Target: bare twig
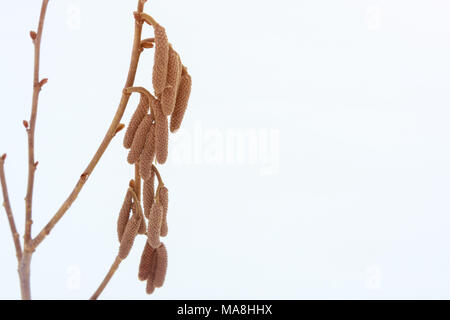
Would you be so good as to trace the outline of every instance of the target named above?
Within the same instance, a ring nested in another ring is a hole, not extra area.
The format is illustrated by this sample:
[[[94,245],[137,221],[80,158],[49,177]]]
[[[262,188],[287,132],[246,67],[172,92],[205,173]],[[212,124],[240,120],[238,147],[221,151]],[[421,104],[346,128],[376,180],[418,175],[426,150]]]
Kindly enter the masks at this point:
[[[28,175],[27,190],[25,200],[26,211],[25,218],[24,249],[19,267],[19,274],[20,278],[22,299],[31,299],[30,284],[30,264],[33,251],[31,243],[32,241],[31,235],[32,227],[32,206],[33,190],[35,175],[37,164],[34,158],[34,136],[36,123],[39,95],[42,87],[47,81],[47,79],[40,80],[39,76],[40,58],[40,47],[45,17],[49,0],[43,0],[42,3],[37,32],[31,31],[30,33],[34,46],[34,66],[33,87],[33,91],[31,113],[27,128],[28,144]]]
[[[11,207],[9,198],[4,169],[4,162],[6,157],[5,153],[0,159],[0,176],[1,184],[3,195],[3,205],[5,209],[9,223],[16,251],[16,254],[19,265],[22,257],[22,252],[21,245],[19,237],[19,233],[17,231],[13,214]]]
[[[116,257],[107,274],[102,282],[98,288],[95,292],[91,297],[90,300],[96,300],[103,291],[118,268],[122,260],[119,256],[116,256]]]
[[[126,108],[130,95],[123,92],[118,108],[110,126],[103,140],[98,149],[79,179],[73,190],[68,197],[47,224],[33,240],[32,248],[36,248],[41,243],[67,211],[75,200],[83,187],[88,178],[94,169],[116,133],[117,126],[118,126]],[[143,11],[145,0],[138,0],[137,12],[134,14],[135,18],[135,30],[133,48],[129,71],[125,85],[125,88],[132,87],[134,82],[135,77],[140,56],[141,48],[140,44],[141,42],[142,27],[143,23],[139,15]]]

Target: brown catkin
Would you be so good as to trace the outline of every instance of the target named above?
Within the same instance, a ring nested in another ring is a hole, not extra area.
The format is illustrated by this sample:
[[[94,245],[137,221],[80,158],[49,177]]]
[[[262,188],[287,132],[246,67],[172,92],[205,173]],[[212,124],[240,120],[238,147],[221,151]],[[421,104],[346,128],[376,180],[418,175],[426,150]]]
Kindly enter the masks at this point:
[[[148,238],[147,240],[150,246],[154,248],[158,247],[160,243],[160,233],[163,213],[163,209],[160,203],[155,202],[152,207],[148,218],[148,227],[147,234]]]
[[[139,125],[134,137],[128,156],[127,160],[130,164],[134,164],[138,161],[144,147],[147,135],[149,131],[150,127],[152,123],[152,117],[147,114]]]
[[[148,294],[152,294],[154,292],[155,288],[155,286],[153,284],[153,279],[149,279],[151,278],[147,279],[146,289],[146,293]]]
[[[139,166],[140,174],[144,181],[150,177],[152,169],[152,164],[155,157],[155,126],[156,125],[152,124],[149,131],[147,135],[145,144],[139,160]]]
[[[135,238],[138,232],[139,226],[141,221],[140,220],[137,216],[132,216],[132,217],[128,222],[123,235],[122,239],[120,243],[119,252],[119,254],[118,254],[121,259],[125,259],[128,255],[134,243]]]
[[[139,268],[138,276],[139,280],[143,281],[148,279],[151,273],[153,272],[154,264],[152,264],[153,256],[156,252],[157,251],[153,248],[146,242],[144,249],[142,253]]]
[[[163,286],[166,274],[168,263],[168,257],[166,248],[163,242],[157,249],[156,252],[156,264],[154,277],[153,281],[153,285],[157,288],[159,288]]]
[[[132,203],[132,195],[130,190],[128,190],[126,194],[125,198],[120,211],[117,223],[117,229],[119,243],[121,240],[124,232],[128,221]]]
[[[188,103],[191,91],[192,81],[191,77],[188,73],[186,68],[183,66],[183,72],[181,77],[179,86],[174,110],[171,116],[170,123],[170,132],[174,132],[180,128]]]
[[[157,163],[163,164],[166,162],[168,154],[168,121],[167,117],[163,114],[161,110],[161,106],[159,104],[159,108],[155,108],[156,116],[155,137],[156,157]]]
[[[175,106],[177,92],[182,70],[181,62],[179,56],[174,49],[170,45],[169,52],[169,61],[167,75],[166,84],[163,92],[161,98],[161,103],[163,114],[166,116],[171,115],[173,111]]]
[[[123,143],[125,148],[130,148],[132,144],[136,130],[137,130],[139,125],[147,113],[149,106],[149,102],[147,97],[143,94],[141,94],[139,104],[130,121],[124,137],[124,141]]]
[[[159,198],[161,205],[163,209],[163,214],[161,226],[160,236],[163,237],[167,236],[168,232],[167,218],[168,206],[169,197],[168,196],[168,189],[164,186],[160,188],[159,193]]]
[[[143,198],[144,214],[146,218],[148,218],[154,201],[154,185],[155,173],[152,169],[150,175],[149,179],[145,180],[144,179],[143,188]]]
[[[154,25],[155,43],[155,50],[154,59],[153,74],[152,79],[153,85],[156,95],[161,94],[165,87],[167,74],[169,55],[169,45],[167,36],[164,28],[158,24]]]

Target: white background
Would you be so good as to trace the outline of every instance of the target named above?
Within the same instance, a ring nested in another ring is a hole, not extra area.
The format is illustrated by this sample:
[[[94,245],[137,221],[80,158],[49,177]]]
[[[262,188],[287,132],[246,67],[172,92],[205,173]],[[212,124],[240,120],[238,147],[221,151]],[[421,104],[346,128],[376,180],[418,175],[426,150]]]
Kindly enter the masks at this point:
[[[193,77],[194,87],[182,130],[171,138],[169,161],[160,168],[170,193],[168,250],[169,267],[165,286],[150,297],[145,294],[145,284],[137,280],[137,267],[145,239],[140,237],[101,297],[113,299],[280,298],[450,298],[450,220],[449,216],[450,170],[450,108],[450,3],[443,0],[263,1],[149,0],[145,10],[166,27],[169,38]],[[34,235],[43,227],[66,198],[104,136],[119,102],[130,59],[136,0],[122,1],[50,0],[42,44],[41,75],[50,79],[41,93],[36,136],[36,160],[40,161],[36,177],[34,204]],[[133,167],[127,164],[122,131],[113,141],[74,204],[32,258],[32,296],[41,299],[86,299],[92,294],[105,275],[117,252],[116,219]],[[24,201],[26,182],[26,134],[21,122],[30,116],[33,48],[28,34],[37,24],[41,1],[22,1],[2,1],[0,8],[0,153],[7,152],[6,172],[13,209],[19,230],[23,235]],[[4,209],[0,215],[0,298],[13,299],[20,298],[15,255]],[[152,51],[144,52],[135,84],[151,88]],[[133,96],[123,120],[128,120],[139,98]],[[242,135],[244,144],[226,144],[232,134]],[[145,36],[153,36],[146,27]]]

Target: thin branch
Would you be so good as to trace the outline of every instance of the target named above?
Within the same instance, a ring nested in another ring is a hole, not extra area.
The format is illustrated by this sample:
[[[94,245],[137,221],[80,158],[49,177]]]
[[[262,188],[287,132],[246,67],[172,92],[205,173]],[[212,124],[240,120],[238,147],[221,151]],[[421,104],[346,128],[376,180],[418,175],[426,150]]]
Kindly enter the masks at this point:
[[[25,199],[26,205],[25,229],[24,238],[24,246],[28,247],[31,242],[32,216],[32,206],[33,190],[36,167],[34,156],[34,137],[36,122],[39,96],[42,86],[47,82],[46,78],[41,81],[39,78],[40,58],[40,47],[46,12],[49,0],[43,0],[41,10],[37,33],[30,32],[34,46],[34,65],[33,88],[33,92],[31,113],[29,122],[29,126],[27,130],[28,138],[28,175],[27,190]]]
[[[116,256],[116,257],[107,274],[102,282],[98,288],[95,292],[91,297],[90,300],[96,300],[103,291],[118,268],[122,260],[119,256]]]
[[[130,95],[123,92],[118,108],[110,126],[103,140],[95,154],[82,174],[79,179],[73,190],[58,210],[46,225],[33,240],[32,246],[35,248],[42,242],[51,231],[57,223],[65,214],[75,200],[89,177],[93,171],[115,134],[118,126],[123,115],[130,97]],[[139,14],[143,12],[145,0],[139,0],[138,3],[137,12],[134,14],[135,18],[135,30],[133,48],[129,71],[124,88],[132,87],[134,82],[141,51],[141,45],[140,47],[143,22],[140,18]]]
[[[4,163],[6,156],[6,154],[0,158],[0,176],[1,184],[3,195],[3,205],[5,209],[9,223],[14,243],[15,246],[17,259],[19,264],[22,257],[22,252],[21,245],[19,237],[19,233],[17,231],[13,214],[11,207],[9,198],[4,169]]]

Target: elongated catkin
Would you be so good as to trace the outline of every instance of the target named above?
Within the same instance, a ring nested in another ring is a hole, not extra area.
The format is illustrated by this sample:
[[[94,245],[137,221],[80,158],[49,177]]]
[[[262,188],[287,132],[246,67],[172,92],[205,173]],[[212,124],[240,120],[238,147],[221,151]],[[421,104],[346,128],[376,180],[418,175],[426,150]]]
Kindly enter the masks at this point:
[[[159,198],[161,205],[163,209],[163,214],[161,226],[160,236],[163,237],[167,236],[168,232],[167,216],[169,199],[168,190],[165,186],[164,186],[160,188],[159,193]]]
[[[145,95],[141,94],[140,99],[140,101],[137,108],[132,116],[132,117],[127,128],[124,138],[124,142],[123,143],[125,148],[130,148],[132,144],[136,130],[137,130],[139,125],[147,113],[149,107],[149,103],[150,103],[148,99]]]
[[[161,97],[161,103],[163,114],[166,116],[170,115],[173,111],[175,106],[177,92],[180,79],[182,71],[182,65],[179,56],[174,49],[170,45],[169,52],[169,61],[167,75],[166,84]]]
[[[150,265],[150,272],[147,279],[146,288],[146,292],[147,294],[151,294],[154,292],[155,288],[154,283],[154,279],[156,264],[156,257],[157,259],[156,249],[154,249],[154,253],[153,253]]]
[[[171,116],[170,123],[170,131],[174,132],[180,128],[185,112],[187,108],[190,95],[191,91],[192,81],[191,77],[188,73],[186,67],[183,66],[183,71],[181,77],[179,86],[174,110]]]
[[[156,252],[157,251],[153,248],[146,242],[144,249],[142,253],[139,268],[138,276],[139,280],[143,281],[148,279],[150,274],[153,272],[154,266],[156,264],[152,264],[152,260],[153,256]]]
[[[163,209],[160,203],[155,202],[152,207],[149,216],[148,221],[147,240],[150,246],[154,248],[158,247],[160,243],[160,233],[163,213]]]
[[[156,264],[154,277],[153,281],[153,285],[157,288],[159,288],[163,286],[166,274],[168,263],[168,257],[166,248],[163,242],[157,249],[156,252]]]
[[[128,156],[127,160],[130,164],[134,164],[138,161],[144,147],[147,135],[149,130],[152,123],[152,117],[147,114],[139,125],[134,137]]]
[[[166,33],[164,28],[158,24],[154,25],[155,43],[155,50],[154,59],[153,74],[152,79],[154,90],[157,95],[161,94],[164,89],[166,82],[168,65],[169,55],[169,45]]]
[[[139,164],[140,175],[144,181],[150,177],[152,168],[152,164],[155,157],[155,126],[156,125],[152,124],[146,138],[146,141],[142,152],[140,157]]]
[[[148,218],[154,201],[154,184],[155,174],[153,170],[151,170],[150,177],[146,180],[144,180],[143,187],[143,198],[144,214],[146,218]]]
[[[155,135],[156,159],[158,163],[163,164],[166,162],[168,154],[168,121],[167,117],[163,114],[161,110],[161,106],[159,104],[159,108],[155,108],[156,117]]]
[[[117,222],[117,230],[119,243],[121,240],[124,232],[128,221],[132,203],[132,195],[130,190],[128,190],[121,208]]]
[[[132,216],[129,220],[123,234],[122,241],[121,239],[119,250],[119,254],[118,254],[121,259],[125,259],[128,255],[134,243],[135,238],[138,232],[139,226],[141,221],[140,220],[137,216]]]

